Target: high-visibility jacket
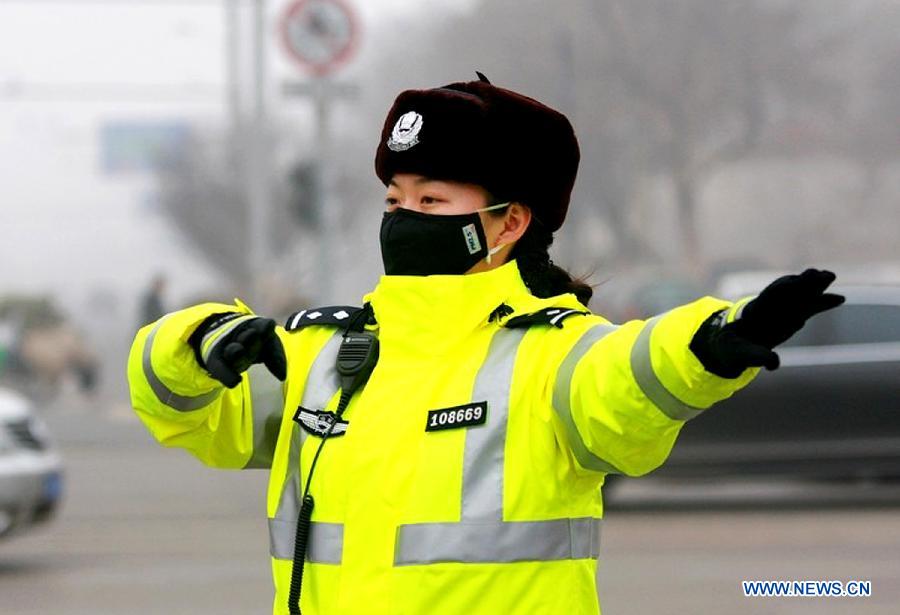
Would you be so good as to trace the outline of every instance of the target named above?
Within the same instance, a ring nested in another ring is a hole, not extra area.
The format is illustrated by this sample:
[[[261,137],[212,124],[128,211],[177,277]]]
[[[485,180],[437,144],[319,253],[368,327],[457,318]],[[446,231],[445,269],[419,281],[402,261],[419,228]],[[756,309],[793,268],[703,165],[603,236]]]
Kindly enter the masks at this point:
[[[325,444],[310,487],[315,505],[301,600],[303,614],[595,614],[599,612],[595,578],[602,504],[600,488],[607,473],[642,475],[664,462],[683,423],[750,382],[758,369],[727,380],[706,372],[687,346],[703,320],[730,303],[707,297],[647,321],[632,321],[619,326],[586,311],[571,293],[541,300],[529,294],[514,260],[490,272],[457,276],[385,276],[365,299],[373,308],[381,356],[367,384],[354,394],[343,417],[346,422]],[[276,614],[286,613],[299,497],[320,438],[297,417],[335,409],[339,395],[334,361],[343,330],[334,324],[277,330],[286,352],[289,376],[282,386],[260,366],[251,367],[235,389],[226,389],[199,367],[187,340],[195,327],[213,312],[250,310],[240,304],[204,304],[173,313],[138,331],[127,368],[133,405],[141,419],[162,445],[185,448],[207,465],[225,468],[269,467],[268,510]]]

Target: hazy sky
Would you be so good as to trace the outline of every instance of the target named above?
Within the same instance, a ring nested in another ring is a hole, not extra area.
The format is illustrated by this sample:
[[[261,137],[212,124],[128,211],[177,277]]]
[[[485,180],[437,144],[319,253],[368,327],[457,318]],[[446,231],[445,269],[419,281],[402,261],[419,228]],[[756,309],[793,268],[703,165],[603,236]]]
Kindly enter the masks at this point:
[[[5,238],[0,247],[0,283],[5,291],[51,291],[66,303],[80,303],[95,289],[142,286],[155,269],[176,266],[185,256],[167,249],[165,223],[145,211],[152,194],[150,177],[107,177],[100,173],[97,137],[103,119],[178,117],[221,113],[221,101],[212,97],[203,103],[101,102],[80,100],[87,84],[222,82],[222,19],[216,6],[120,6],[104,3],[59,2],[0,3],[0,93],[0,174],[2,200],[0,223]],[[23,97],[14,96],[17,87],[23,87]]]
[[[78,308],[98,292],[134,295],[158,269],[170,271],[173,296],[216,283],[214,275],[174,241],[168,221],[153,208],[153,178],[143,174],[106,176],[99,167],[98,133],[105,120],[181,119],[209,124],[224,120],[225,104],[225,15],[222,3],[197,1],[0,1],[0,278],[0,292],[49,292]],[[364,34],[358,57],[378,41],[374,31],[391,32],[391,21],[401,11],[405,17],[424,10],[424,3],[411,0],[368,0],[358,3]],[[287,60],[277,44],[270,48],[272,81],[304,77]],[[448,1],[428,3],[428,10],[465,10],[472,2]],[[270,31],[275,32],[278,17],[287,2],[271,1]],[[111,85],[109,103],[98,99],[95,88]],[[166,86],[157,97],[140,88],[150,85]]]

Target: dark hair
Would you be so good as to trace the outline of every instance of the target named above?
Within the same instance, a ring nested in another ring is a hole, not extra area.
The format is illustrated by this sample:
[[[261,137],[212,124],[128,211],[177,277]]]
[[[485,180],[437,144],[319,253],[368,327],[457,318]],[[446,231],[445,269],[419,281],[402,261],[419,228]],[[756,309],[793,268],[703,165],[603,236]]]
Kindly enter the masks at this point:
[[[553,241],[553,234],[533,214],[528,227],[512,249],[508,258],[518,260],[519,270],[526,285],[534,296],[545,298],[572,292],[582,304],[587,306],[593,294],[593,288],[582,279],[576,278],[554,263],[550,258],[548,250]],[[505,215],[507,208],[487,212],[496,215]]]

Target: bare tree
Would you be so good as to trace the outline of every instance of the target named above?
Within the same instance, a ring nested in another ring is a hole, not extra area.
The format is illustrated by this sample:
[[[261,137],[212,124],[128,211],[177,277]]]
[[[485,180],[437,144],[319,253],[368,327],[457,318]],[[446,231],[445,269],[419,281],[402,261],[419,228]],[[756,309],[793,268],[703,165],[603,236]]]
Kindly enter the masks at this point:
[[[603,246],[603,256],[625,262],[659,260],[661,252],[632,214],[637,196],[647,178],[667,178],[678,210],[681,268],[702,275],[705,264],[697,217],[699,194],[710,177],[728,165],[750,158],[831,153],[863,164],[875,182],[884,163],[896,160],[900,96],[895,65],[900,59],[896,30],[900,16],[889,0],[861,0],[862,8],[831,0],[484,0],[470,12],[454,12],[429,21],[397,15],[388,30],[370,34],[378,39],[377,56],[369,57],[359,78],[364,93],[376,93],[354,109],[353,126],[342,133],[337,188],[342,194],[348,234],[370,232],[371,208],[381,197],[372,176],[349,175],[347,171],[370,166],[378,131],[392,96],[400,90],[475,78],[474,70],[482,70],[498,85],[521,91],[560,109],[573,121],[582,147],[582,165],[567,223],[565,245],[581,261],[598,262],[602,249],[577,230],[601,219],[613,232],[614,247]],[[180,231],[238,285],[248,278],[245,193],[234,163],[218,154],[230,150],[224,138],[208,138],[164,179],[164,203]],[[283,164],[272,172],[278,206],[272,221],[272,253],[278,253],[296,237],[297,225],[314,225],[316,220],[296,220],[289,215],[291,199],[314,187],[295,166]],[[360,242],[350,241],[340,249],[353,250]],[[589,245],[572,244],[576,236]]]
[[[834,3],[766,0],[566,0],[550,3],[533,0],[484,0],[475,12],[443,20],[437,29],[396,43],[417,51],[406,58],[402,71],[378,71],[406,86],[469,78],[476,67],[502,85],[526,92],[563,110],[576,126],[584,156],[573,219],[600,211],[617,235],[620,257],[653,256],[653,247],[627,222],[635,194],[643,178],[662,174],[672,181],[683,250],[683,267],[698,274],[703,271],[702,247],[697,228],[697,196],[706,179],[721,167],[771,148],[784,137],[780,132],[790,118],[812,118],[824,124],[833,123],[843,103],[844,86],[829,65],[847,38],[845,29],[823,30],[814,17],[833,10]],[[388,45],[385,57],[397,58]]]
[[[841,104],[841,87],[826,68],[826,54],[834,52],[836,37],[816,36],[805,30],[808,5],[737,1],[711,3],[705,0],[642,0],[638,2],[596,0],[596,15],[605,43],[602,47],[604,71],[621,86],[648,135],[653,154],[648,157],[649,171],[662,170],[672,179],[684,253],[684,267],[698,274],[702,269],[701,241],[696,226],[698,191],[708,176],[722,166],[748,156],[778,137],[775,133],[785,111],[807,115],[834,116]]]
[[[165,170],[159,175],[162,205],[185,242],[198,250],[212,266],[229,279],[234,287],[246,293],[253,288],[249,248],[250,211],[244,181],[235,157],[241,147],[222,135],[214,133],[196,137],[177,164],[165,165]],[[268,253],[275,258],[284,253],[297,229],[298,220],[291,212],[291,177],[272,168],[269,178],[273,199],[268,232]],[[270,148],[274,148],[275,140],[270,139]]]

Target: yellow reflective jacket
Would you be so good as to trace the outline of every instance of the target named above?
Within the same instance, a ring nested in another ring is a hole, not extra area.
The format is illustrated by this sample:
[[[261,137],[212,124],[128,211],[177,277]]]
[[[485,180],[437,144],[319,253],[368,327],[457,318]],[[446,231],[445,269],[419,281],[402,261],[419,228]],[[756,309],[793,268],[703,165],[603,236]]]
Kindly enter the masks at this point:
[[[345,422],[325,444],[310,489],[316,500],[301,599],[303,615],[540,614],[598,614],[595,574],[603,507],[599,489],[607,473],[645,474],[664,462],[684,422],[747,384],[758,370],[749,370],[733,381],[706,372],[687,346],[696,329],[710,314],[730,304],[707,297],[652,319],[615,326],[586,310],[571,294],[541,300],[528,293],[514,261],[488,272],[461,276],[385,276],[367,297],[378,324],[368,326],[380,340],[380,358],[366,386],[355,393],[344,415]],[[283,386],[258,365],[249,370],[238,387],[227,390],[200,369],[186,341],[197,325],[214,312],[250,310],[238,301],[237,305],[204,304],[173,313],[137,332],[127,370],[136,413],[162,445],[184,447],[207,465],[224,468],[269,467],[268,512],[275,593],[274,614],[286,614],[299,497],[319,440],[314,420],[321,410],[335,410],[339,395],[334,362],[342,331],[338,326],[310,324],[290,332],[279,327],[288,362],[288,377]],[[500,303],[511,310],[495,314]]]

